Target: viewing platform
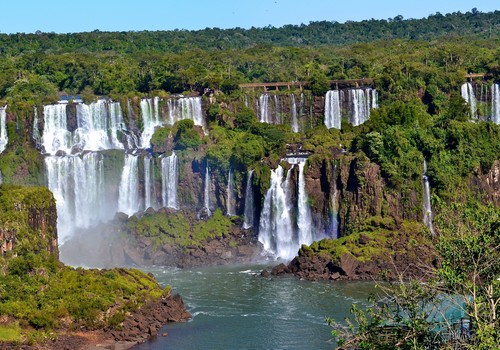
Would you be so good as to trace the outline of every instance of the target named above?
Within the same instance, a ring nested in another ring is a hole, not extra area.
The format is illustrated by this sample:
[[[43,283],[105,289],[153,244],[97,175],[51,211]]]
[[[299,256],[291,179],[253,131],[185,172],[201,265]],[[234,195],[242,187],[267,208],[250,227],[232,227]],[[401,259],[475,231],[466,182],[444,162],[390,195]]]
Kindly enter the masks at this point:
[[[280,82],[258,83],[248,83],[240,84],[239,87],[243,89],[250,88],[250,89],[263,88],[265,92],[271,89],[278,90],[281,87],[285,87],[289,90],[293,88],[297,88],[302,89],[310,84],[310,82],[304,81],[292,81],[290,82]],[[357,87],[362,86],[373,85],[373,79],[369,78],[363,78],[361,79],[332,80],[327,81],[331,86],[342,87]]]
[[[494,76],[490,73],[469,73],[465,76],[467,80],[467,81],[471,81],[479,78],[484,79],[493,77]]]

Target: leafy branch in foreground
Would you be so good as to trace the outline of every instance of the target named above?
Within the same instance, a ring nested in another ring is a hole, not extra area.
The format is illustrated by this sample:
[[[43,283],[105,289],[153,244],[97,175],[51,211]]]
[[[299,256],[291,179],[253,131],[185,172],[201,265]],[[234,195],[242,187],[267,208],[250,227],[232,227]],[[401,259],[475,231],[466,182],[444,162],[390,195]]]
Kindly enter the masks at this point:
[[[354,304],[351,310],[353,318],[344,325],[328,318],[327,323],[333,327],[332,333],[341,349],[495,349],[500,342],[500,326],[498,318],[500,299],[500,252],[500,212],[492,205],[484,205],[474,202],[467,202],[440,208],[434,222],[438,233],[436,248],[441,256],[442,262],[436,273],[436,278],[431,281],[414,281],[404,282],[401,277],[397,284],[378,284],[386,297],[378,302],[373,301],[372,306],[366,310],[360,310]]]

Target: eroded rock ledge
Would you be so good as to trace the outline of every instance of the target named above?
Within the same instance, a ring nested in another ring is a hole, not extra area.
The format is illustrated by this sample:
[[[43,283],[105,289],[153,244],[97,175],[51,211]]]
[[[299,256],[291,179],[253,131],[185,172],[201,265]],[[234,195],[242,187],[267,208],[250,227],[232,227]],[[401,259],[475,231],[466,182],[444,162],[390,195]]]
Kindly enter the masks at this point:
[[[375,234],[356,234],[335,240],[328,239],[313,243],[311,246],[302,246],[297,257],[287,264],[281,264],[273,268],[271,272],[263,271],[262,276],[289,274],[293,274],[300,278],[310,280],[379,280],[383,279],[394,280],[401,277],[405,279],[430,277],[432,268],[439,264],[439,256],[435,251],[429,236],[412,234],[409,226],[397,231],[379,232]]]

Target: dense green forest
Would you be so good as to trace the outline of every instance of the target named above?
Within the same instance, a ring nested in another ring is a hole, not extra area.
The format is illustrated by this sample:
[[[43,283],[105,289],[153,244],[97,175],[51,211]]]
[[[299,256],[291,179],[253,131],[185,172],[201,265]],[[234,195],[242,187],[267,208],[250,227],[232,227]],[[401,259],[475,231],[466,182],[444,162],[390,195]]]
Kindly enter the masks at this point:
[[[314,22],[307,25],[255,29],[207,29],[199,31],[139,32],[98,32],[70,34],[53,34],[47,33],[0,35],[1,60],[0,65],[0,98],[27,99],[33,95],[52,96],[58,91],[103,95],[116,95],[134,92],[147,93],[157,90],[165,90],[170,92],[201,91],[205,88],[220,89],[227,92],[237,89],[239,83],[250,82],[295,81],[299,80],[318,81],[333,79],[372,77],[376,79],[377,87],[386,94],[394,93],[401,94],[408,90],[428,87],[431,92],[438,88],[444,91],[454,90],[466,72],[488,72],[498,76],[500,69],[499,55],[500,12],[481,13],[474,10],[465,14],[457,13],[444,15],[436,14],[420,20],[374,20],[348,23]]]

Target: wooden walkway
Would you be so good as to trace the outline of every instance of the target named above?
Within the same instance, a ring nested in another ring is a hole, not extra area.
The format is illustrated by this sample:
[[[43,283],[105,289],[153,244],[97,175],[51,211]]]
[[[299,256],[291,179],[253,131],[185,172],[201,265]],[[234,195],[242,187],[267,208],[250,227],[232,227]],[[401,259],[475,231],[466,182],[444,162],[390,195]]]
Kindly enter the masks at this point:
[[[262,88],[266,91],[273,88],[278,91],[280,87],[285,87],[290,90],[292,88],[297,88],[302,89],[310,84],[310,82],[304,81],[294,81],[290,82],[280,82],[258,83],[251,83],[239,84],[240,88],[251,88],[253,89],[258,88]],[[355,87],[373,84],[373,79],[369,78],[364,78],[362,79],[333,80],[328,80],[330,86],[335,85],[338,87],[339,85],[344,86],[353,86]]]

